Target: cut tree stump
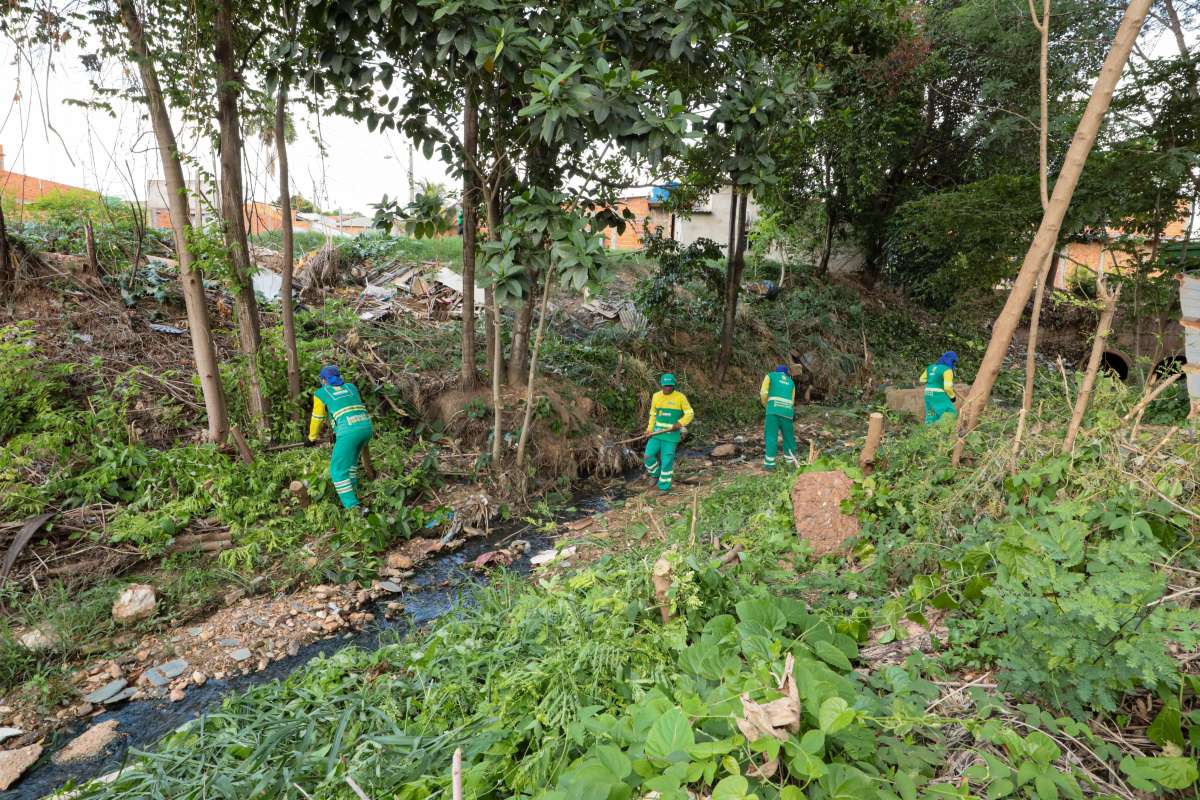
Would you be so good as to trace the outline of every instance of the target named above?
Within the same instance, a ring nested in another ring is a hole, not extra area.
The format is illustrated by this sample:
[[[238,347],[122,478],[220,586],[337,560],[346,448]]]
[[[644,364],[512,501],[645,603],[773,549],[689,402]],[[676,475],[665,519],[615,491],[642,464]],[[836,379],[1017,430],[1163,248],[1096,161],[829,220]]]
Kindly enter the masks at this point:
[[[924,419],[925,414],[924,397],[924,386],[915,388],[890,388],[886,390],[886,403],[889,409]],[[967,384],[956,383],[954,386],[959,408],[969,395],[971,386]]]
[[[290,491],[297,501],[298,505],[302,508],[308,507],[311,503],[311,498],[304,482],[299,480],[292,480],[289,486]]]
[[[798,536],[812,543],[814,556],[819,557],[842,550],[845,540],[858,534],[859,526],[856,517],[842,513],[841,502],[849,497],[853,482],[843,471],[833,471],[804,473],[797,477],[791,491],[795,525]]]

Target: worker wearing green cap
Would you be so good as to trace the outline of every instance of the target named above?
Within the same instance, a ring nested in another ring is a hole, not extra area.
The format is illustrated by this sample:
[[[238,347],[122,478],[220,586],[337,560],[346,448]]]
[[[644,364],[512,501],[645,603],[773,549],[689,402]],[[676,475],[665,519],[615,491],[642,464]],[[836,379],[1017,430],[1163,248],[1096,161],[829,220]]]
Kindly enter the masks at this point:
[[[694,413],[686,396],[675,390],[676,380],[673,374],[668,373],[660,377],[661,390],[653,395],[646,433],[649,437],[645,451],[644,462],[649,475],[656,480],[658,488],[665,493],[670,490],[673,476],[676,448],[682,437],[681,431],[694,419]]]

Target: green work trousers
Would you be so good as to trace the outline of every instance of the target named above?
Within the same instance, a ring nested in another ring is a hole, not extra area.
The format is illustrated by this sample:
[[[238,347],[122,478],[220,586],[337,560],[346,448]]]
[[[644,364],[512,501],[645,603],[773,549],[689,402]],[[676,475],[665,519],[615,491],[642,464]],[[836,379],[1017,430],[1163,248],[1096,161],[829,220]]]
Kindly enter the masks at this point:
[[[764,439],[765,443],[764,466],[767,470],[772,470],[777,466],[778,440],[782,435],[784,458],[796,463],[796,444],[793,427],[793,419],[775,414],[766,414],[764,422]]]
[[[331,478],[339,499],[345,508],[355,508],[358,504],[357,490],[359,485],[358,474],[358,464],[361,452],[373,435],[373,426],[368,422],[351,426],[338,433],[332,451],[329,470]]]
[[[658,488],[664,492],[669,490],[672,482],[676,448],[678,443],[661,436],[649,438],[645,451],[644,464],[650,476],[656,479]]]
[[[924,393],[925,405],[925,425],[931,425],[937,423],[945,414],[953,418],[957,416],[955,405],[944,390],[931,388],[926,388]]]

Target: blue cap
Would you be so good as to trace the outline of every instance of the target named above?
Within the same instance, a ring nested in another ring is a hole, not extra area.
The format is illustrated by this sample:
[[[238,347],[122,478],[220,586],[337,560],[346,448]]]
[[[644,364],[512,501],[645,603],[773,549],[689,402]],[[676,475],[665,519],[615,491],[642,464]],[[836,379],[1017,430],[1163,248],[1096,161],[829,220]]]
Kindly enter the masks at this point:
[[[339,386],[345,383],[337,366],[329,365],[321,369],[319,376],[322,381],[331,386]]]
[[[774,371],[780,373],[785,373],[785,375],[789,371],[787,366],[781,364],[776,367]]]

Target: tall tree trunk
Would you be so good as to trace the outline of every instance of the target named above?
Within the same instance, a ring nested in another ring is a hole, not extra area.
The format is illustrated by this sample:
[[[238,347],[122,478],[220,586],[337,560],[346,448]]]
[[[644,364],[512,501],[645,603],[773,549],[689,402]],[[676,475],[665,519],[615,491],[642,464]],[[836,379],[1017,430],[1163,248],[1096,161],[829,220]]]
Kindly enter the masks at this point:
[[[142,27],[131,0],[118,0],[118,6],[130,48],[138,67],[166,181],[168,206],[174,235],[181,287],[185,302],[194,360],[201,385],[208,421],[208,439],[213,442],[224,442],[229,434],[228,412],[209,323],[202,271],[194,267],[194,258],[188,243],[190,224],[189,202],[174,131]]]
[[[220,134],[221,209],[226,244],[232,264],[234,277],[234,303],[237,316],[239,347],[246,360],[247,396],[248,410],[262,438],[269,435],[269,408],[261,383],[258,360],[261,343],[261,326],[256,298],[252,284],[252,270],[246,230],[242,176],[242,148],[238,105],[241,81],[236,69],[233,41],[233,0],[220,0],[217,6],[215,33],[215,57],[217,68],[218,119]]]
[[[502,322],[501,312],[496,301],[494,290],[490,286],[485,288],[485,340],[489,369],[495,373],[501,384],[506,383],[505,361],[503,355],[503,338],[500,334]],[[488,222],[488,238],[493,240],[493,233],[500,217],[497,187],[493,186],[485,201],[485,212]],[[497,350],[501,354],[497,358]]]
[[[533,310],[537,302],[537,297],[533,290],[537,287],[537,277],[535,274],[530,293],[521,304],[513,324],[513,328],[508,369],[508,380],[510,385],[524,385],[528,379],[529,337],[532,326]]]
[[[499,467],[502,454],[503,413],[501,387],[504,376],[504,368],[501,309],[494,288],[488,288],[486,298],[492,343],[492,383],[493,419],[492,464],[495,469]],[[490,184],[487,188],[486,206],[488,230],[488,238],[493,241],[499,241],[499,182]]]
[[[1005,304],[993,328],[993,333],[971,392],[965,402],[959,425],[959,442],[977,426],[981,412],[986,406],[1014,333],[1048,256],[1056,244],[1064,217],[1111,100],[1114,88],[1119,79],[1148,11],[1152,0],[1131,0],[1097,80],[1055,184],[1049,204]],[[955,449],[956,461],[962,450],[959,444]]]
[[[1086,371],[1061,449],[1063,454],[1070,454],[1084,417],[1099,370],[1120,293],[1120,286],[1115,292],[1109,293],[1106,286],[1103,270],[1097,272],[1097,291],[1102,308]]]
[[[724,289],[722,325],[718,355],[715,367],[715,377],[717,385],[722,384],[732,352],[732,340],[736,311],[735,305],[736,279],[736,253],[738,240],[739,196],[735,178],[731,176],[730,188],[731,192],[727,247],[727,258]]]
[[[740,294],[741,282],[745,265],[745,252],[747,245],[747,235],[746,222],[749,193],[741,192],[734,196],[740,196],[736,217],[736,233],[731,262],[732,272],[727,282],[726,305],[721,335],[721,347],[715,380],[718,386],[723,383],[732,357],[733,337],[736,324],[737,307]]]
[[[516,462],[518,467],[523,465],[528,434],[532,419],[534,395],[534,388],[538,359],[548,312],[548,302],[553,276],[553,269],[547,271],[540,310],[540,316],[533,348],[528,377],[526,383],[525,412],[518,443]]]
[[[818,274],[824,276],[828,275],[829,265],[831,255],[834,231],[834,220],[828,197],[825,201],[824,206],[826,221],[824,238],[822,250],[818,267]]]
[[[300,405],[300,378],[292,294],[293,288],[295,253],[286,135],[286,109],[290,72],[281,76],[275,111],[274,132],[277,157],[279,182],[282,244],[282,274],[280,300],[284,345],[286,355],[288,391],[292,418],[301,422],[303,417]]]
[[[3,211],[2,197],[0,199],[0,301],[7,301],[11,296],[15,283],[15,271],[10,251],[7,229]]]
[[[478,192],[477,188],[478,178],[474,168],[478,155],[478,112],[473,85],[469,81],[466,90],[464,108],[464,147],[469,156],[469,163],[463,174],[462,209],[463,301],[461,383],[463,391],[470,391],[478,385],[475,347],[475,283]]]

